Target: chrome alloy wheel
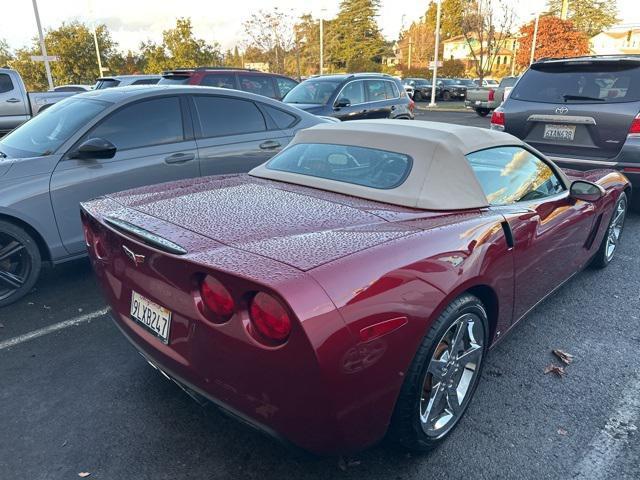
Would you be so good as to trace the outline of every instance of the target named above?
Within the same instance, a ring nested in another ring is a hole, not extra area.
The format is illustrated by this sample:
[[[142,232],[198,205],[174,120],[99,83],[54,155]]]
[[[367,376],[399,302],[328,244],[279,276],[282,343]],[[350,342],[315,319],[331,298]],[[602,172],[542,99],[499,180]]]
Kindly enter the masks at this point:
[[[627,207],[627,202],[626,197],[623,196],[617,204],[607,233],[605,252],[607,261],[611,260],[614,254],[621,235],[625,219]]]
[[[479,372],[484,353],[484,323],[476,314],[465,313],[454,322],[440,339],[429,362],[422,387],[419,409],[422,428],[426,435],[437,438],[446,434],[457,422],[463,413],[473,393],[473,386]]]
[[[0,232],[0,300],[7,298],[23,286],[28,277],[31,272],[31,260],[25,246],[19,240],[8,233],[4,232]]]

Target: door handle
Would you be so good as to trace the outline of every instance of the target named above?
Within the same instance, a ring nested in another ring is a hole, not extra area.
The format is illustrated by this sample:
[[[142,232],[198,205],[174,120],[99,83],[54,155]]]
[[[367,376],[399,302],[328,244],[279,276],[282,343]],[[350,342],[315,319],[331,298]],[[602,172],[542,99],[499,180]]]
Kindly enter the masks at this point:
[[[6,100],[7,103],[19,103],[20,101],[19,99],[15,98],[11,98]]]
[[[195,154],[191,153],[177,153],[168,156],[164,158],[165,163],[171,164],[182,163],[192,160],[195,158]]]
[[[391,108],[392,111],[396,110],[396,106],[394,105],[392,105]]]
[[[260,148],[264,150],[270,150],[275,149],[280,147],[282,145],[277,141],[271,140],[267,140],[259,145]]]

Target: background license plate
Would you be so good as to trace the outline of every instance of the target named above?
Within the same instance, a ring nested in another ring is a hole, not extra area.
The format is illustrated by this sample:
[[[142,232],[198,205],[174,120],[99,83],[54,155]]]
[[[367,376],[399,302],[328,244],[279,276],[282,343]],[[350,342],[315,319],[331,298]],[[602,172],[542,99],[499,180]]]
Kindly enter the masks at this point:
[[[151,301],[134,291],[132,293],[130,314],[133,319],[144,326],[148,330],[162,340],[164,344],[168,343],[171,318],[171,311]]]
[[[545,125],[545,128],[543,137],[544,139],[565,140],[573,141],[576,127],[569,125]]]

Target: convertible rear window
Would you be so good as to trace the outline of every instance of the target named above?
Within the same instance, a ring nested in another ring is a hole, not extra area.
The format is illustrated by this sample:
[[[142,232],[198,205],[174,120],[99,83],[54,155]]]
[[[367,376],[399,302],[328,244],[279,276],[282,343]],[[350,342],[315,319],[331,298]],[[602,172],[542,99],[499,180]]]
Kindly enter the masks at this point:
[[[410,156],[404,154],[377,149],[333,144],[296,144],[284,150],[272,159],[266,165],[268,169],[310,176],[364,186],[379,189],[392,189],[403,183],[411,170],[412,160]]]

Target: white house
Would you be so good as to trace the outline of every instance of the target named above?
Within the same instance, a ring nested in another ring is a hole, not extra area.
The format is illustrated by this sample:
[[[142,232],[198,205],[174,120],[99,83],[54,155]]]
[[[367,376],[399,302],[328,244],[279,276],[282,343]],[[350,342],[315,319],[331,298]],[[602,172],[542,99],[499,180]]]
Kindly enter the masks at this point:
[[[622,24],[613,27],[596,35],[590,39],[590,49],[593,54],[602,55],[629,54],[640,54],[640,24]]]

